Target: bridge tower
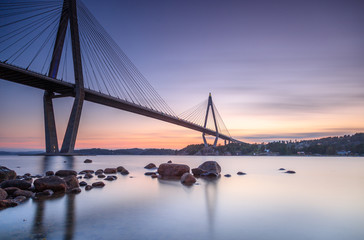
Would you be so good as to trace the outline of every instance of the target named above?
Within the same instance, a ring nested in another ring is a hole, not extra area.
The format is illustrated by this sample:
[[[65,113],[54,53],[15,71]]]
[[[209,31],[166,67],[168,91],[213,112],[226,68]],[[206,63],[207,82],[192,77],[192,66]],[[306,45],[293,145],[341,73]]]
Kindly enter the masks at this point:
[[[214,107],[212,100],[212,97],[210,92],[209,95],[207,107],[205,119],[204,124],[204,128],[206,128],[208,117],[209,111],[211,107],[211,109],[213,118],[216,132],[216,137],[213,146],[216,147],[219,136],[219,133],[216,119]],[[205,147],[209,146],[208,145],[206,140],[205,133],[202,134],[202,135]]]
[[[73,152],[76,140],[82,109],[85,94],[84,91],[84,87],[82,66],[80,46],[76,0],[63,0],[63,6],[57,33],[56,41],[54,47],[48,76],[56,79],[58,71],[68,24],[70,25],[71,38],[73,62],[74,69],[75,85],[74,92],[69,94],[75,97],[69,120],[61,149],[59,152],[57,137],[54,112],[52,100],[55,96],[52,91],[45,91],[43,99],[44,109],[45,134],[46,142],[46,152],[49,154],[59,154],[57,153],[69,154]],[[57,95],[57,97],[62,97],[69,96],[67,93],[65,96]]]

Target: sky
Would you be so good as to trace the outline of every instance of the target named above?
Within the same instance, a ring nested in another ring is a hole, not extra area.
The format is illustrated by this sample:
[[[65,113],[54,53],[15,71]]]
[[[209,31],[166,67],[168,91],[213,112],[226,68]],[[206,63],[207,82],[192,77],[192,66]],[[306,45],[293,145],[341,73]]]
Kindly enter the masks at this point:
[[[350,134],[364,131],[364,2],[360,0],[337,0],[275,1],[261,0],[253,1],[215,0],[153,1],[142,0],[126,1],[110,0],[106,1],[84,0],[86,6],[174,111],[178,114],[207,99],[210,91],[217,108],[232,136],[244,142],[266,142],[276,140],[298,140]],[[76,148],[90,148],[94,147],[115,149],[135,147],[148,148],[171,148],[178,149],[190,144],[202,143],[201,133],[138,115],[86,102],[84,106],[76,144]],[[0,149],[44,149],[43,91],[0,80]],[[58,139],[62,141],[73,99],[54,99]]]

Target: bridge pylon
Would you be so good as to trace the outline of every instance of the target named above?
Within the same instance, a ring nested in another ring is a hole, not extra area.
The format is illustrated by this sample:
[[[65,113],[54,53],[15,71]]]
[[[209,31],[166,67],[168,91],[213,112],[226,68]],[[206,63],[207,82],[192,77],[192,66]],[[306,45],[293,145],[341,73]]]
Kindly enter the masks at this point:
[[[212,100],[212,97],[210,92],[209,95],[207,107],[205,119],[204,124],[204,128],[206,128],[209,113],[210,107],[211,109],[214,122],[214,124],[216,132],[216,137],[213,146],[216,147],[219,136],[219,132],[216,119],[214,107]],[[209,146],[208,145],[206,139],[205,134],[203,131],[202,136],[204,143],[205,147]]]
[[[71,154],[74,149],[79,125],[80,121],[83,103],[85,96],[80,46],[76,0],[63,0],[63,6],[57,33],[56,41],[54,47],[50,66],[48,76],[54,78],[58,77],[57,76],[68,24],[70,24],[71,39],[73,62],[74,67],[75,85],[74,92],[69,94],[75,97],[69,120],[60,153],[65,154]],[[54,95],[53,91],[46,90],[43,97],[44,107],[45,130],[46,142],[46,152],[49,154],[59,154],[55,120],[52,99]],[[57,95],[57,97],[62,97],[62,95]],[[65,96],[69,96],[67,93]]]

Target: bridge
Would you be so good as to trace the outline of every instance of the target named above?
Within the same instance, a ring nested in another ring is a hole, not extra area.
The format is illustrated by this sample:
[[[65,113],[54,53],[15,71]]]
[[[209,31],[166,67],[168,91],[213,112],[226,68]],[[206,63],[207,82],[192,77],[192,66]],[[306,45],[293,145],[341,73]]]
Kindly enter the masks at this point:
[[[219,138],[225,140],[225,144],[231,142],[242,143],[230,135],[212,99],[211,92],[207,100],[178,115],[174,112],[148,82],[87,8],[80,0],[22,1],[16,0],[0,3],[0,79],[44,90],[43,96],[46,153],[71,155],[75,146],[82,110],[83,102],[87,101],[130,112],[167,122],[201,132],[205,146],[207,146],[206,135],[215,136],[214,147]],[[53,98],[73,97],[74,101],[61,149],[59,151],[53,105]]]

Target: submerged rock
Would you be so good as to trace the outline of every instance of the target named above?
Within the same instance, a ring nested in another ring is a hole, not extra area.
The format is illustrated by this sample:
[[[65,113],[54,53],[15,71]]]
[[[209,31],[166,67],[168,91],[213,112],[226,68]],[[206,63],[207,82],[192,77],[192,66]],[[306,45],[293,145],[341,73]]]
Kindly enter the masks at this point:
[[[31,183],[25,180],[20,180],[16,179],[14,180],[7,180],[0,183],[0,188],[16,187],[20,189],[25,190],[31,187]]]
[[[90,173],[86,173],[84,177],[86,179],[94,178],[92,177],[94,176]]]
[[[104,174],[113,174],[117,173],[117,169],[115,168],[107,168],[104,170]]]
[[[197,167],[205,172],[200,175],[203,176],[218,177],[220,175],[221,171],[221,166],[215,161],[207,161]]]
[[[284,173],[292,174],[295,174],[296,172],[292,170],[289,170]]]
[[[117,179],[117,177],[115,176],[109,176],[107,177],[103,180],[112,181],[113,181]]]
[[[225,174],[224,177],[229,177],[227,178],[231,177],[231,174]]]
[[[187,185],[189,186],[194,184],[196,182],[196,178],[191,174],[187,172],[183,174],[180,180],[182,184]]]
[[[188,173],[190,171],[190,167],[184,164],[183,164],[164,163],[160,165],[158,169],[158,174],[163,178],[180,178],[184,173]]]
[[[87,174],[88,173],[93,174],[94,172],[94,170],[83,170],[78,173],[80,174]]]
[[[148,164],[143,168],[148,169],[152,169],[157,168],[155,164],[154,163],[150,163]]]
[[[78,187],[74,188],[73,188],[67,191],[67,193],[72,194],[77,194],[81,192],[81,189]]]
[[[91,159],[88,159],[84,160],[84,163],[92,163],[92,160]]]
[[[105,186],[104,182],[98,181],[100,182],[94,182],[92,185],[92,187],[99,188],[101,188]]]
[[[72,175],[77,176],[77,172],[73,170],[60,170],[56,172],[55,175],[61,177],[66,177]]]
[[[8,168],[4,166],[0,166],[0,182],[7,180],[12,180],[16,178],[16,173],[15,171]]]
[[[240,171],[236,173],[238,174],[236,175],[246,175],[246,173]]]
[[[284,168],[279,168],[279,171],[283,171],[287,169]]]
[[[42,178],[41,178],[34,181],[35,190],[38,192],[41,192],[45,190],[49,189],[55,192],[65,192],[67,188],[67,185],[65,180],[57,176],[50,176]]]
[[[148,176],[155,175],[156,175],[156,172],[145,172],[144,175]]]
[[[27,200],[27,197],[23,196],[18,196],[13,199],[13,200],[17,203],[19,204]]]

